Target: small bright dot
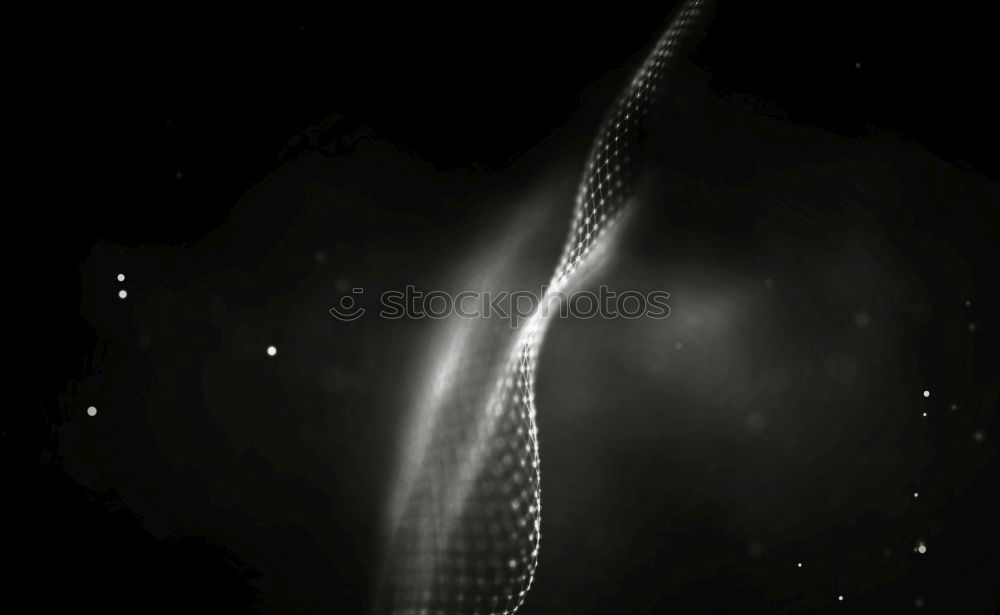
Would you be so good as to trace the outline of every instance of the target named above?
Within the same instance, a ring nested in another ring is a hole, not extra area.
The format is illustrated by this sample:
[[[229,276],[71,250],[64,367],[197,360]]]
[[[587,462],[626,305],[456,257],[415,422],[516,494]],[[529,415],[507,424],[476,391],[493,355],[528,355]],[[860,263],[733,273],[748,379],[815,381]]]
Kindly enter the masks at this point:
[[[277,351],[276,347],[272,345],[273,346],[268,346],[267,350],[267,354],[270,356],[275,356],[277,352]]]
[[[860,61],[855,63],[855,68],[858,69],[860,69],[861,65]]]
[[[803,565],[800,561],[798,564],[797,562],[797,567],[801,568]]]
[[[125,278],[125,275],[121,273],[120,272],[117,276],[117,280],[120,282],[124,282]]]
[[[928,390],[924,390],[923,392],[923,396],[927,399],[930,395],[930,391]]]
[[[839,595],[838,598],[839,601],[843,601],[844,600],[844,596],[843,595]]]
[[[927,417],[928,416],[927,412],[923,412],[922,415],[923,417]]]
[[[120,299],[125,299],[127,296],[127,291],[123,289],[119,291],[118,295]]]
[[[97,408],[94,406],[89,406],[86,411],[88,415],[92,417],[97,415]]]
[[[913,495],[914,498],[918,498],[919,497],[919,493],[918,492],[914,492]]]
[[[920,544],[917,548],[917,550],[920,554],[924,554],[927,550],[925,545],[924,544]]]

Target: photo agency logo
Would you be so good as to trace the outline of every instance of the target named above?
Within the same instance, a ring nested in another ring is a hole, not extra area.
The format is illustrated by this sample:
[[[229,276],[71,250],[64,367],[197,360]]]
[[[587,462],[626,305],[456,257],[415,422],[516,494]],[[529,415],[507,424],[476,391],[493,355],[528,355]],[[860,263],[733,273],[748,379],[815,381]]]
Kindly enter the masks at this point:
[[[660,290],[643,293],[633,290],[617,292],[603,285],[596,291],[579,291],[568,295],[560,291],[550,291],[544,286],[539,293],[529,291],[501,292],[464,291],[454,294],[443,291],[422,292],[409,284],[404,290],[384,291],[378,298],[378,317],[389,320],[408,319],[443,319],[455,316],[462,318],[499,318],[508,322],[511,328],[516,328],[524,321],[541,311],[542,317],[578,318],[631,319],[645,318],[664,319],[670,315],[669,299],[670,293]],[[363,316],[369,311],[362,304],[365,294],[364,288],[354,287],[350,293],[341,296],[337,305],[328,309],[331,315],[340,321],[351,322]]]

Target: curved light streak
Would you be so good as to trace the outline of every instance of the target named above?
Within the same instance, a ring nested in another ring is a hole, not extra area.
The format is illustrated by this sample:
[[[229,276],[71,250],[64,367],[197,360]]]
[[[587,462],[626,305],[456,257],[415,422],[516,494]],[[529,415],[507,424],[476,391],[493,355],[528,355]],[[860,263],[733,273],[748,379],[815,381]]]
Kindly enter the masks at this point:
[[[457,323],[438,353],[416,421],[390,513],[390,554],[377,611],[386,613],[424,615],[511,615],[518,610],[532,584],[538,562],[541,534],[541,476],[534,390],[536,358],[548,324],[547,311],[540,308],[514,333],[504,321],[486,319]],[[572,226],[561,257],[540,305],[547,305],[581,279],[584,270],[601,261],[615,224],[626,211],[641,153],[639,143],[646,118],[663,90],[667,70],[704,12],[705,0],[688,0],[682,7],[608,114],[591,150],[576,198]]]

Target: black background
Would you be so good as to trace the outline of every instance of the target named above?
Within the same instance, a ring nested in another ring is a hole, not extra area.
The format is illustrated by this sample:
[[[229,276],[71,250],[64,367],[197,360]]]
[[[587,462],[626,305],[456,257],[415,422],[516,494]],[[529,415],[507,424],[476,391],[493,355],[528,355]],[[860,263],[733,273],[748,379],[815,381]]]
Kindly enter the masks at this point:
[[[80,267],[99,240],[131,246],[193,242],[221,224],[241,195],[302,144],[293,138],[329,116],[342,113],[348,126],[363,126],[442,171],[460,172],[471,183],[499,172],[566,125],[582,135],[595,124],[627,73],[667,21],[672,5],[618,4],[581,9],[529,5],[471,9],[370,7],[296,13],[281,8],[231,15],[184,12],[77,14],[42,28],[31,24],[38,66],[24,68],[40,134],[38,194],[59,196],[32,198],[23,227],[34,240],[29,280],[34,318],[28,373],[39,397],[4,429],[5,463],[23,486],[13,506],[23,517],[13,529],[25,549],[28,596],[46,607],[104,608],[113,612],[188,609],[242,612],[256,599],[247,583],[244,563],[199,537],[163,542],[150,537],[127,509],[114,510],[59,470],[57,425],[66,419],[59,408],[68,380],[81,379],[97,335],[81,315]],[[698,47],[693,58],[717,92],[746,92],[779,108],[791,121],[850,136],[866,134],[874,124],[980,176],[997,180],[994,65],[997,54],[988,16],[970,7],[873,6],[869,3],[754,4],[723,2],[709,28],[711,44]],[[327,581],[349,610],[363,609],[374,570]],[[426,204],[401,200],[398,215],[435,217]],[[734,594],[730,607],[739,608],[744,598]],[[996,362],[979,368],[995,374]]]

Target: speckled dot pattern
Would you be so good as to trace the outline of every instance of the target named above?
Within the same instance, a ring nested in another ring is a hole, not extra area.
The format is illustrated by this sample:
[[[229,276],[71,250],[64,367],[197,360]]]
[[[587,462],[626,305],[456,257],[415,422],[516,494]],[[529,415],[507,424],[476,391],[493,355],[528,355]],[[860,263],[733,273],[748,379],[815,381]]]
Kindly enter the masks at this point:
[[[534,579],[541,541],[541,472],[534,392],[535,364],[547,321],[540,310],[516,329],[489,319],[462,322],[448,331],[450,338],[440,353],[439,382],[431,383],[427,411],[418,430],[418,452],[401,471],[397,510],[391,517],[389,554],[376,612],[403,615],[512,615],[522,605]],[[667,70],[704,12],[704,0],[686,2],[607,116],[590,153],[576,199],[572,226],[561,258],[548,287],[549,295],[566,288],[589,260],[600,258],[599,246],[627,207],[635,166],[641,162],[639,143],[645,121],[665,85]]]

